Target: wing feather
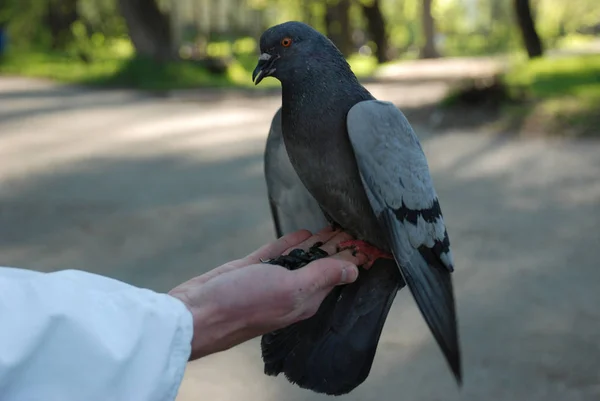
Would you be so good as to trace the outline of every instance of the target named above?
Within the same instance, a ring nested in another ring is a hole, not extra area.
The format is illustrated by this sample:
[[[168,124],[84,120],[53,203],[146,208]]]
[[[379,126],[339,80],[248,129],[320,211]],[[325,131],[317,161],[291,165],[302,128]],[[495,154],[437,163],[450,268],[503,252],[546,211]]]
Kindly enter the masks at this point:
[[[355,154],[363,183],[373,209],[382,227],[385,231],[391,248],[403,276],[419,308],[460,384],[462,375],[455,304],[451,275],[454,268],[449,239],[438,197],[434,188],[426,157],[416,135],[404,115],[392,103],[374,100],[358,103],[349,111],[347,119],[348,132]]]

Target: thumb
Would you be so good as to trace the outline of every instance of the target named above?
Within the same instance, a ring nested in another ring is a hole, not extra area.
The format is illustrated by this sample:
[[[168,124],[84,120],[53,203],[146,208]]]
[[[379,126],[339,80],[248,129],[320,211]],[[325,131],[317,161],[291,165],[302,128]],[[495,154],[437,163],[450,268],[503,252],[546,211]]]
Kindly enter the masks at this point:
[[[300,280],[305,282],[310,285],[313,289],[318,290],[344,284],[348,284],[354,282],[358,276],[358,269],[353,263],[343,260],[328,257],[311,262],[303,268],[296,270]]]

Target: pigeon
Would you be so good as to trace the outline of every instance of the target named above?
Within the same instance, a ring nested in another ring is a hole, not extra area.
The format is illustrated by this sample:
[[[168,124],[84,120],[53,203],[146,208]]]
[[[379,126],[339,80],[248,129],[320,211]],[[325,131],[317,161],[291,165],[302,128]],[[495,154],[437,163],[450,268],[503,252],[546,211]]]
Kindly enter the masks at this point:
[[[363,253],[370,261],[361,268],[358,280],[351,284],[334,288],[313,317],[265,335],[260,339],[266,374],[276,376],[283,373],[289,381],[314,392],[335,395],[347,394],[365,381],[369,374],[383,327],[396,293],[407,285],[458,383],[462,385],[462,370],[457,318],[452,276],[454,265],[448,234],[425,154],[413,129],[403,113],[390,102],[378,100],[361,85],[337,47],[324,35],[304,23],[291,21],[268,28],[260,37],[260,57],[251,78],[257,86],[266,76],[278,79],[282,87],[281,122],[273,120],[272,131],[281,130],[282,143],[295,173],[290,180],[298,180],[318,205],[328,223],[349,233],[354,239],[340,243],[339,248]],[[308,251],[294,250],[290,254],[266,262],[293,269],[302,267],[314,259],[327,256],[314,247]],[[271,187],[269,197],[278,217],[285,208],[285,215],[293,215],[295,204],[273,197],[275,190]],[[269,166],[266,177],[274,174]]]
[[[369,374],[383,326],[397,291],[406,286],[397,268],[387,260],[376,261],[372,268],[361,273],[357,281],[348,285],[336,287],[326,298],[314,316],[281,330],[263,336],[261,340],[266,374],[277,375],[283,371],[289,379],[303,387],[332,395],[339,395],[349,392],[365,380]],[[273,118],[266,144],[264,162],[269,202],[277,238],[304,228],[314,233],[330,224],[318,203],[302,183],[290,162],[283,140],[281,126],[281,108]],[[296,248],[290,254],[266,262],[283,266],[292,270],[300,268],[314,260],[328,255],[318,247],[322,243],[316,243],[308,253]]]

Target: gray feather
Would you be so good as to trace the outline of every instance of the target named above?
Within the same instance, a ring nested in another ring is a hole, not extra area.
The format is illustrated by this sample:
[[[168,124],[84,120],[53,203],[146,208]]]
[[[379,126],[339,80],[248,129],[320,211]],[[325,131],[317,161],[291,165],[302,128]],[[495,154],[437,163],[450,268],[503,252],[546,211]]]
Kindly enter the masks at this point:
[[[408,286],[459,382],[461,381],[461,368],[454,296],[450,272],[454,269],[448,236],[437,195],[434,189],[426,158],[418,139],[406,118],[392,103],[373,100],[358,103],[350,109],[347,118],[348,134],[354,150],[362,181],[374,212],[388,237],[392,251]]]
[[[270,205],[276,232],[279,237],[291,232],[306,229],[314,233],[327,226],[328,222],[317,202],[304,186],[297,174],[290,161],[282,138],[281,119],[281,107],[273,117],[266,145],[264,160],[265,175]]]
[[[359,102],[349,111],[347,119],[349,137],[354,149],[362,179],[372,207],[376,215],[380,215],[383,209],[392,209],[398,217],[398,224],[402,225],[401,235],[396,241],[401,250],[397,256],[404,264],[420,246],[434,247],[437,242],[443,242],[447,236],[446,228],[436,192],[431,178],[426,157],[416,135],[405,116],[392,103],[376,100]],[[452,254],[448,246],[444,251],[445,266],[451,271],[453,270]]]

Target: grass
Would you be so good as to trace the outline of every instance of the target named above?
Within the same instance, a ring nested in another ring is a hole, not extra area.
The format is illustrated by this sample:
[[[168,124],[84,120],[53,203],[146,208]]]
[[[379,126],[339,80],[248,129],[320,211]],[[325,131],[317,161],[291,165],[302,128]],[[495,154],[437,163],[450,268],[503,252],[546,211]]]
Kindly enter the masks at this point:
[[[147,90],[163,90],[196,87],[223,87],[232,85],[233,81],[229,70],[224,74],[212,74],[203,67],[191,61],[157,63],[149,59],[137,58],[131,55],[94,56],[91,62],[87,63],[75,55],[67,53],[53,53],[38,51],[12,51],[0,61],[0,74],[48,78],[59,82],[99,86],[118,87],[126,87]],[[236,70],[231,66],[232,72]]]
[[[584,54],[565,56],[548,56],[533,60],[529,60],[523,56],[511,57],[511,67],[501,75],[485,83],[472,81],[462,82],[441,102],[443,106],[451,108],[484,108],[500,116],[499,126],[519,131],[524,134],[537,134],[561,136],[593,136],[600,137],[600,54]]]
[[[176,62],[158,63],[151,60],[136,57],[129,41],[119,40],[94,50],[89,62],[85,62],[76,52],[54,52],[30,50],[13,50],[0,59],[0,74],[48,78],[61,82],[67,83],[111,87],[124,87],[156,91],[207,87],[212,88],[235,87],[248,88],[254,86],[251,80],[251,74],[256,64],[257,55],[253,47],[243,42],[230,44],[226,43],[216,44],[211,43],[210,50],[218,56],[230,57],[232,61],[224,73],[211,73],[203,66],[192,60],[184,60]],[[358,77],[366,77],[374,72],[376,65],[374,57],[354,55],[347,59]],[[266,79],[259,88],[270,88],[279,86],[279,82],[274,79]]]
[[[579,97],[596,98],[600,95],[600,55],[578,55],[574,56],[545,58],[528,61],[518,62],[509,69],[505,76],[505,81],[509,86],[528,86],[533,95],[540,98],[547,98],[574,95]]]
[[[516,106],[510,106],[513,110],[525,117],[525,123],[530,127],[537,124],[547,129],[552,133],[566,135],[591,135],[600,136],[600,53],[591,55],[583,55],[541,58],[536,60],[516,62],[505,75],[503,79],[513,97],[516,93],[523,92],[530,101],[525,110],[516,111]]]

